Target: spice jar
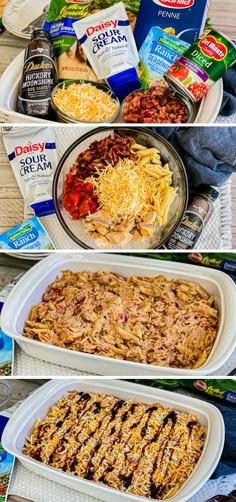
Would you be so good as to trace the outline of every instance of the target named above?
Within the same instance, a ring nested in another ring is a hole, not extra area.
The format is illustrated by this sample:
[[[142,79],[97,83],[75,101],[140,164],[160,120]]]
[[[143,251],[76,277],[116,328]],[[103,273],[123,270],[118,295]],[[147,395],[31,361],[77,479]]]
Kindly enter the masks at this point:
[[[214,211],[214,203],[219,196],[219,192],[214,188],[209,186],[209,188],[194,195],[190,201],[183,218],[180,224],[165,245],[165,248],[170,249],[193,249],[201,235],[205,226],[210,219]]]

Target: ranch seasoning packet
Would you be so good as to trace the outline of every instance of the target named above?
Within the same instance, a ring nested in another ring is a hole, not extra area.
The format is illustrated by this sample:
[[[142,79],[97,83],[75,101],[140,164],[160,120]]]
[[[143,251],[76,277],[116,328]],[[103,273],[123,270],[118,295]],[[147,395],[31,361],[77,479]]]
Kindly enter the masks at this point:
[[[139,71],[139,75],[142,88],[147,89],[156,81],[160,80],[163,75],[178,58],[189,48],[189,44],[183,40],[177,38],[170,35],[163,30],[157,27],[152,27],[143,43],[139,53],[140,58]]]

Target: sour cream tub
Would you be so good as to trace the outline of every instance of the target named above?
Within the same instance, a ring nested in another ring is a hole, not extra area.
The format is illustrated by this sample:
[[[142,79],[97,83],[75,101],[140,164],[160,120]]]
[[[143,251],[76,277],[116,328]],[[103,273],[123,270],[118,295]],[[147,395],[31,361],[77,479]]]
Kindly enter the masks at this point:
[[[100,253],[73,254],[54,253],[37,264],[25,274],[10,294],[2,310],[1,323],[2,330],[16,341],[21,348],[29,355],[36,358],[71,368],[97,374],[119,376],[147,376],[166,375],[175,377],[186,376],[208,375],[220,368],[230,356],[236,345],[236,290],[234,282],[223,272],[191,265],[184,265],[180,263],[174,263],[142,258]],[[170,368],[121,360],[74,351],[39,342],[22,336],[24,323],[27,319],[32,306],[42,301],[42,296],[46,289],[64,269],[69,269],[75,272],[86,271],[110,271],[126,276],[135,275],[151,277],[162,274],[169,279],[179,279],[198,283],[206,290],[208,294],[216,297],[215,303],[220,315],[220,321],[218,333],[212,352],[203,366],[196,369],[188,369]]]
[[[137,502],[154,501],[154,499],[134,495],[109,488],[104,485],[83,479],[48,466],[28,457],[22,453],[25,437],[29,435],[35,422],[45,417],[49,409],[53,404],[70,390],[76,390],[86,392],[96,392],[109,394],[125,400],[132,399],[151,404],[158,402],[165,408],[169,407],[195,415],[199,423],[207,427],[206,440],[202,454],[196,467],[191,475],[176,495],[171,498],[171,502],[185,502],[195,495],[198,490],[206,483],[218,464],[224,444],[224,424],[222,416],[216,407],[206,402],[189,397],[158,389],[151,388],[147,386],[139,385],[122,381],[106,380],[85,380],[71,379],[66,381],[55,380],[48,383],[32,394],[17,410],[6,426],[2,438],[3,448],[20,460],[23,465],[33,472],[53,481],[75,490],[108,502],[119,502],[124,501]]]

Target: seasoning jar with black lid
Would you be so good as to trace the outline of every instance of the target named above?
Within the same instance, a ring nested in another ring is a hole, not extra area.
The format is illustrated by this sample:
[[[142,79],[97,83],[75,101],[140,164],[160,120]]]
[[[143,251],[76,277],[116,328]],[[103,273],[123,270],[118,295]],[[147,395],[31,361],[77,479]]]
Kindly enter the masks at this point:
[[[51,93],[57,82],[57,73],[54,58],[54,52],[52,43],[50,42],[48,33],[40,28],[35,28],[32,34],[30,43],[26,50],[18,100],[18,112],[31,116],[43,118],[50,118],[52,112],[50,107]]]
[[[165,245],[165,249],[173,249],[186,250],[194,248],[203,231],[205,226],[210,219],[215,210],[214,204],[219,196],[219,191],[212,187],[207,187],[200,192],[194,195],[190,200],[187,209],[181,222]]]

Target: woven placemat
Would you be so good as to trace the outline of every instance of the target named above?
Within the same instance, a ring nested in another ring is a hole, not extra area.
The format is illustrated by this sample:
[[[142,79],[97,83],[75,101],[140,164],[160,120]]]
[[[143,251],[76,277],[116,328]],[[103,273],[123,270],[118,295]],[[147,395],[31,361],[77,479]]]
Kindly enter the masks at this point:
[[[16,461],[12,478],[10,488],[10,492],[30,499],[34,502],[100,502],[100,500],[96,498],[88,496],[46,479],[31,472],[18,461]]]
[[[14,376],[35,376],[45,377],[68,376],[85,376],[92,375],[92,369],[89,373],[69,368],[51,363],[32,357],[28,355],[15,343],[15,349],[14,368],[13,370]]]
[[[35,502],[100,502],[100,500],[67,488],[64,486],[48,480],[31,472],[18,461],[16,461],[10,488],[10,493],[13,493],[19,496],[26,497]],[[233,490],[233,480],[230,479],[235,477],[233,476],[227,476],[226,482],[222,483],[222,478],[207,482],[197,494],[186,501],[187,502],[204,502],[217,494],[227,495]]]
[[[204,231],[201,238],[198,242],[198,249],[212,250],[215,249],[232,249],[232,234],[231,197],[231,183],[230,181],[222,187],[218,201],[216,203],[215,211]],[[66,233],[61,226],[56,215],[51,215],[40,219],[42,223],[48,232],[57,249],[79,249],[79,247]],[[70,145],[82,135],[92,129],[88,127],[77,127],[69,126],[65,127],[59,126],[54,129],[57,146],[58,158],[60,159]],[[29,215],[24,216],[29,217]]]

